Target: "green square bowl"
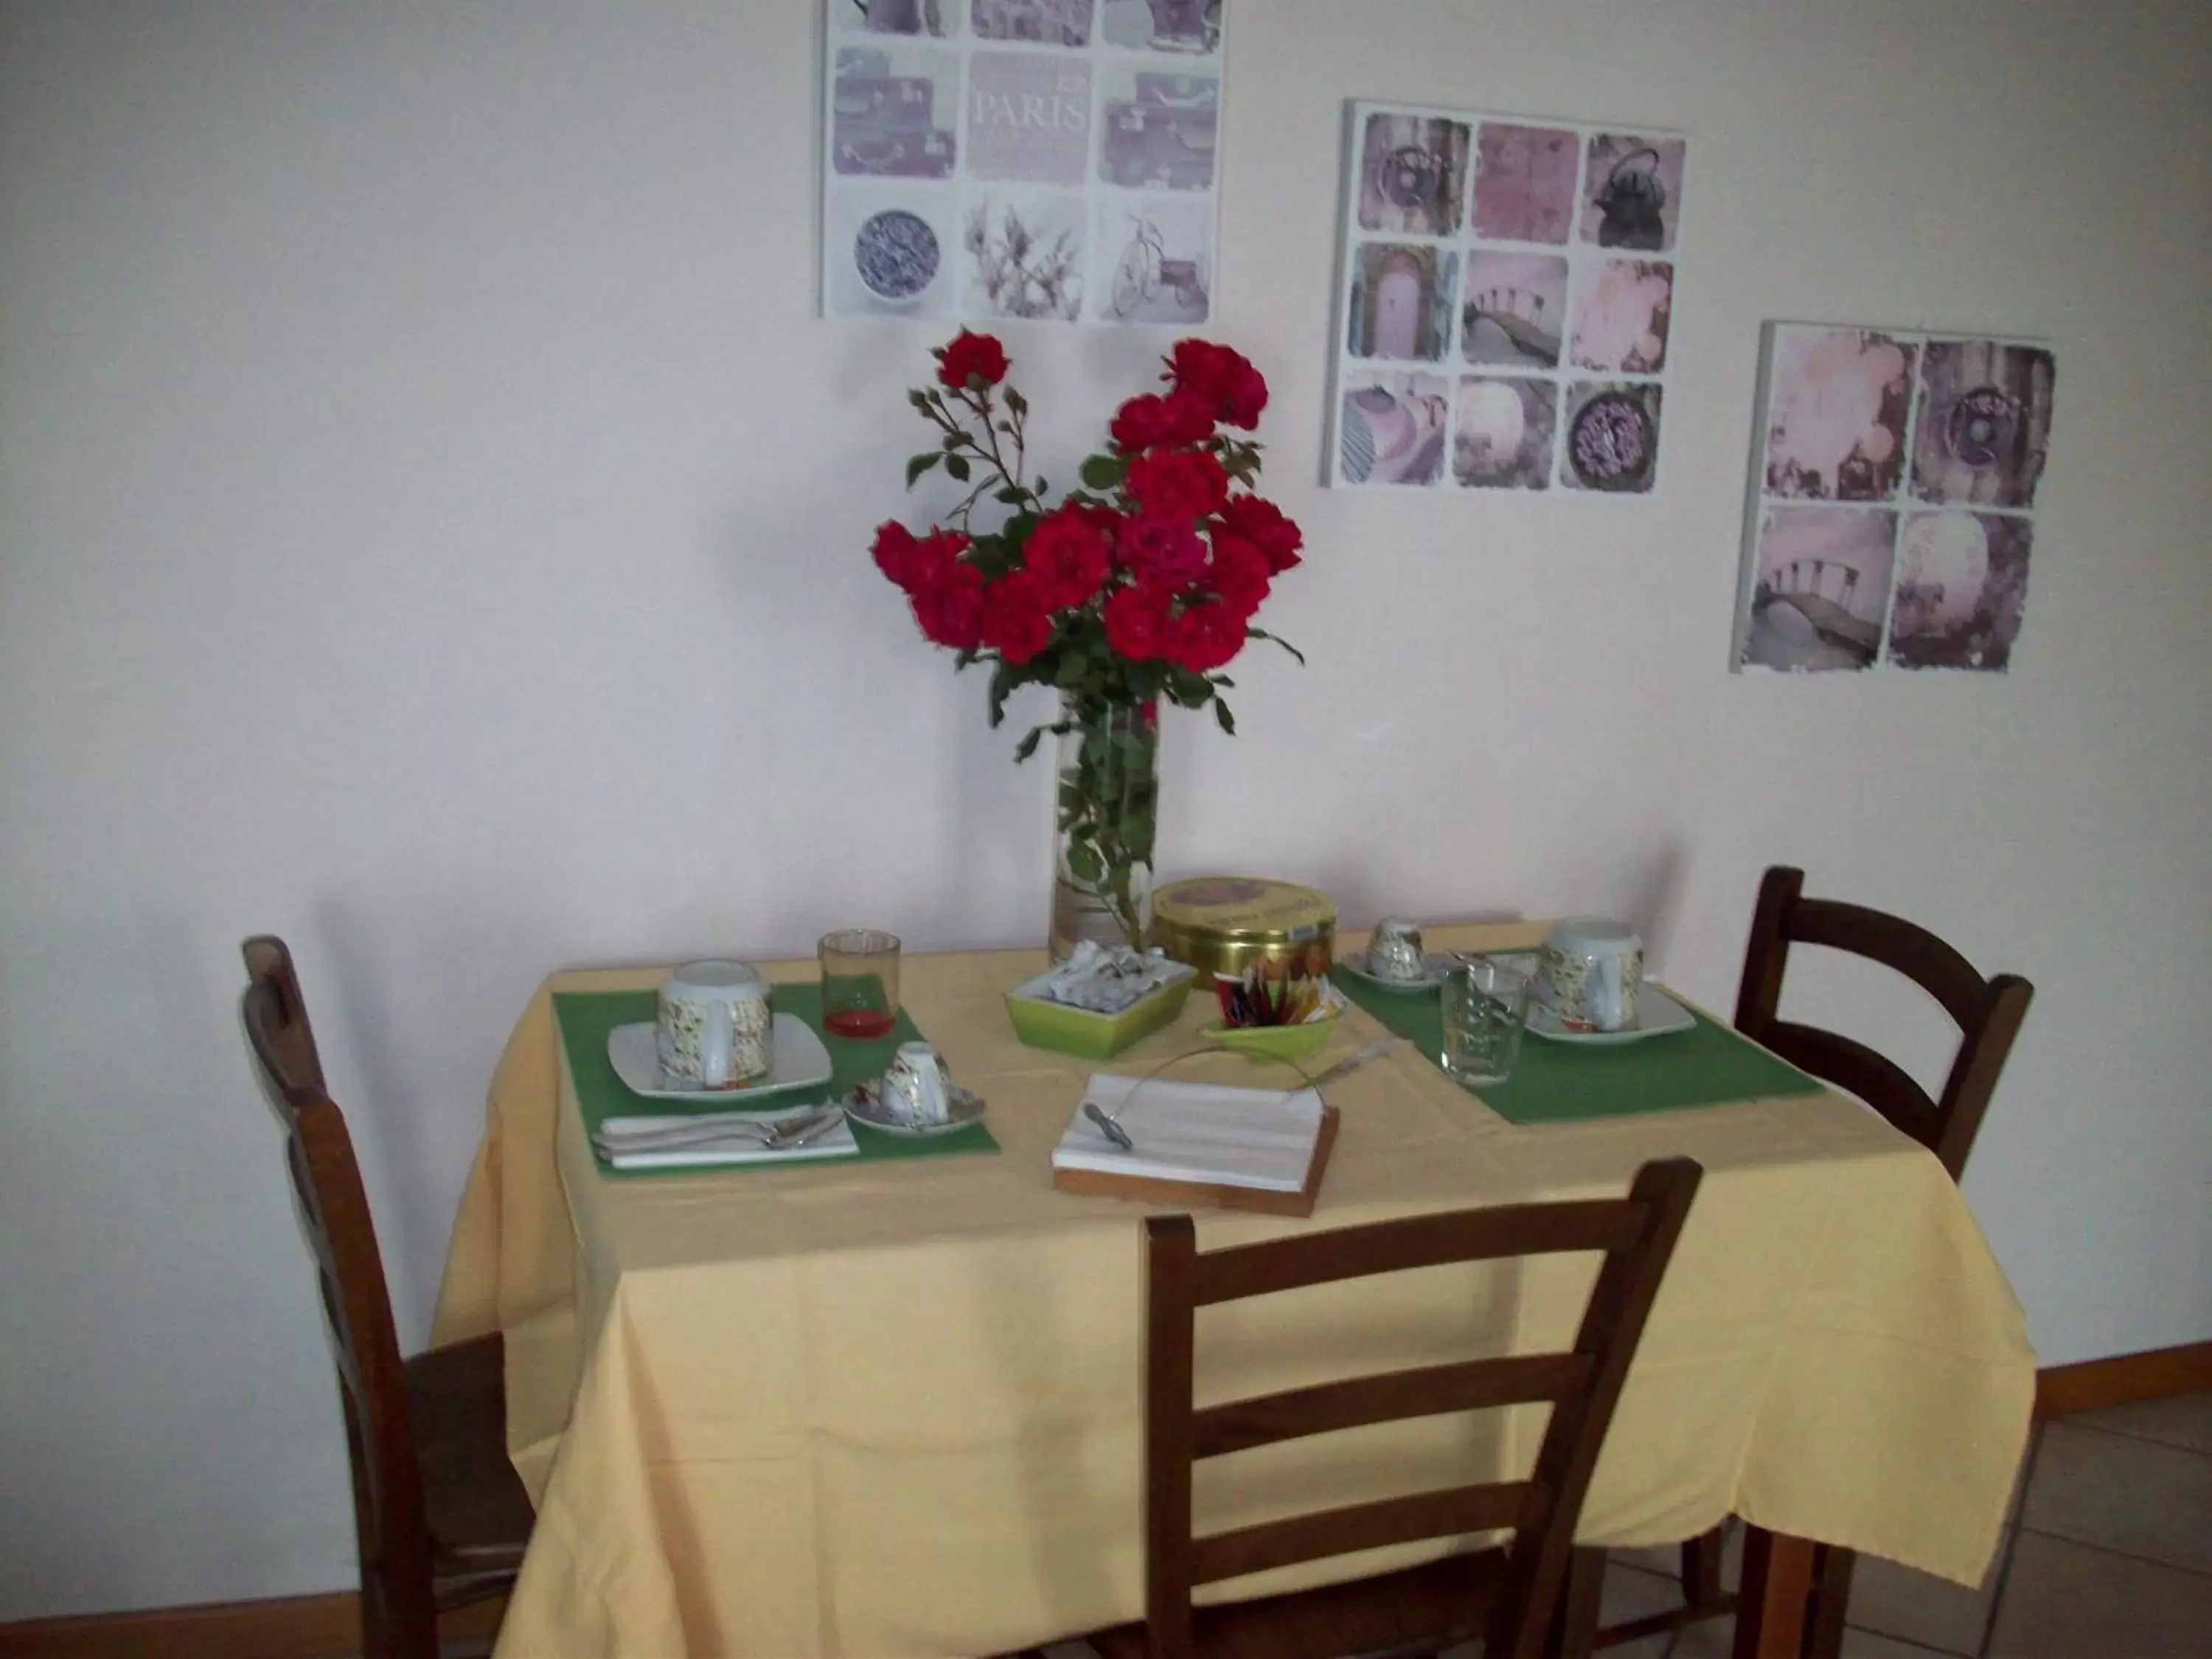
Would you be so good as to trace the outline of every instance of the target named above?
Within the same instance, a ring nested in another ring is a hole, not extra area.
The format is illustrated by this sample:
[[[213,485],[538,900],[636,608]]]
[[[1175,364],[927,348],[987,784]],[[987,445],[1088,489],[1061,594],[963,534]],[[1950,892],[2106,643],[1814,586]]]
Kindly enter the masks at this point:
[[[1028,1045],[1098,1060],[1112,1057],[1145,1036],[1173,1023],[1180,1016],[1194,979],[1188,977],[1154,992],[1117,1014],[1109,1016],[1010,993],[1005,994],[1008,1012],[1019,1039]]]

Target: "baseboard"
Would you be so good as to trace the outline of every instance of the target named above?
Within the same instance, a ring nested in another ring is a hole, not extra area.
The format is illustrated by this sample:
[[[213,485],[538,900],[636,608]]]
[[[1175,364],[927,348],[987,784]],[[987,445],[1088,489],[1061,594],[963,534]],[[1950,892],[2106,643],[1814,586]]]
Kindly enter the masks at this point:
[[[0,1659],[351,1659],[360,1652],[358,1595],[348,1591],[221,1604],[158,1608],[138,1612],[0,1624]],[[495,1632],[505,1602],[495,1600],[459,1610],[441,1620],[441,1639],[486,1643]]]
[[[2034,1413],[2039,1420],[2114,1406],[2212,1390],[2212,1340],[2045,1369],[2038,1373]]]

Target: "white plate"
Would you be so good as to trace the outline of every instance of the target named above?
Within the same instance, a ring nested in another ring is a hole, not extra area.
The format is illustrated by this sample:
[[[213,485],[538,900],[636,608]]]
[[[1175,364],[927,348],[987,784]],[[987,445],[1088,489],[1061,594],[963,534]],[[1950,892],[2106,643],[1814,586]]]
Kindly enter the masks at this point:
[[[872,1084],[863,1084],[840,1103],[849,1120],[877,1131],[900,1137],[923,1139],[951,1134],[981,1121],[986,1105],[981,1097],[955,1083],[948,1106],[948,1121],[941,1124],[915,1125],[890,1116],[883,1108]]]
[[[1336,958],[1334,965],[1345,967],[1356,976],[1379,989],[1395,992],[1431,991],[1439,986],[1456,959],[1447,952],[1428,952],[1425,957],[1425,974],[1421,978],[1410,980],[1380,976],[1370,969],[1367,951],[1360,951]]]
[[[1694,1014],[1648,980],[1641,985],[1638,994],[1638,1019],[1635,1026],[1615,1031],[1575,1031],[1565,1028],[1554,1010],[1541,1000],[1540,987],[1532,1000],[1526,1028],[1534,1035],[1559,1042],[1603,1045],[1624,1043],[1692,1029],[1697,1024]]]
[[[774,1063],[767,1080],[738,1089],[708,1090],[666,1087],[659,1060],[656,1025],[650,1022],[617,1026],[608,1036],[608,1054],[617,1076],[631,1091],[644,1097],[732,1104],[744,1103],[795,1089],[818,1085],[831,1081],[834,1068],[829,1054],[819,1037],[804,1020],[791,1013],[777,1012],[773,1017]]]

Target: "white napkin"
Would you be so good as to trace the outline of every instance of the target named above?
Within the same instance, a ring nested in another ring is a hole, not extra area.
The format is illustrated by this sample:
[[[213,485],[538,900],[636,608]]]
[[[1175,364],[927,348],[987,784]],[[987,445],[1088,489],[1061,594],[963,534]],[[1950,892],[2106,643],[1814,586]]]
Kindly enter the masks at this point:
[[[1133,1152],[1119,1149],[1084,1113],[1080,1105],[1054,1154],[1054,1167],[1279,1192],[1298,1192],[1304,1187],[1319,1133],[1323,1102],[1312,1088],[1293,1092],[1094,1073],[1084,1097],[1116,1119],[1135,1146]]]
[[[808,1115],[822,1109],[807,1105],[781,1113],[739,1113],[614,1116],[603,1121],[598,1148],[611,1168],[623,1170],[793,1162],[858,1155],[859,1146],[848,1122],[842,1121],[805,1146],[785,1151],[769,1151],[741,1128],[733,1130],[728,1139],[689,1141],[681,1147],[626,1149],[623,1138],[663,1128],[706,1125],[719,1121],[763,1125],[787,1118]]]

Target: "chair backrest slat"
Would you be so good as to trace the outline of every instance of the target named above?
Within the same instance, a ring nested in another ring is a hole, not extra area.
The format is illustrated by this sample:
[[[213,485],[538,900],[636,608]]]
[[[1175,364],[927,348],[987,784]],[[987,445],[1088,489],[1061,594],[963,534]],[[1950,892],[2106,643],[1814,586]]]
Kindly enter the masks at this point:
[[[1147,1627],[1154,1659],[1178,1659],[1190,1652],[1192,1585],[1388,1545],[1510,1528],[1515,1534],[1487,1634],[1489,1659],[1537,1659],[1566,1571],[1575,1522],[1626,1370],[1702,1175],[1694,1162],[1677,1158],[1644,1165],[1626,1197],[1428,1215],[1198,1254],[1188,1216],[1146,1221],[1146,1496]],[[1347,1379],[1194,1410],[1193,1398],[1195,1312],[1200,1306],[1393,1272],[1565,1252],[1601,1252],[1603,1259],[1572,1348],[1562,1353],[1500,1357]],[[1194,1538],[1190,1489],[1193,1461],[1312,1434],[1424,1416],[1540,1401],[1553,1402],[1533,1473],[1525,1479],[1400,1496]]]
[[[1210,1252],[1196,1260],[1196,1301],[1202,1306],[1352,1279],[1453,1263],[1547,1254],[1613,1250],[1626,1248],[1638,1237],[1646,1218],[1628,1200],[1595,1200],[1446,1212]]]
[[[1859,1096],[1902,1131],[1930,1149],[1955,1179],[1960,1175],[2033,992],[2027,980],[2005,973],[1984,980],[1966,957],[1938,936],[1913,922],[1855,903],[1804,898],[1802,871],[1776,866],[1765,872],[1754,911],[1736,1010],[1736,1028],[1808,1071]],[[1933,1098],[1900,1068],[1868,1048],[1832,1032],[1779,1019],[1778,1010],[1790,949],[1795,942],[1820,945],[1870,959],[1913,981],[1937,1001],[1960,1029],[1960,1043],[1939,1097]]]
[[[1192,1546],[1194,1583],[1209,1583],[1305,1561],[1412,1541],[1515,1528],[1521,1524],[1530,1498],[1530,1482],[1501,1482],[1418,1493],[1322,1511],[1197,1539]]]
[[[1194,1456],[1200,1460],[1286,1440],[1369,1424],[1567,1398],[1586,1385],[1592,1370],[1589,1356],[1571,1352],[1514,1357],[1415,1368],[1240,1400],[1197,1411],[1194,1415]]]
[[[1893,1123],[1922,1144],[1932,1146],[1940,1129],[1939,1107],[1916,1079],[1893,1061],[1855,1040],[1820,1028],[1776,1019],[1768,1025],[1760,1039],[1770,1049],[1798,1067],[1846,1090],[1875,1106]]]
[[[328,1320],[347,1432],[354,1489],[366,1649],[372,1655],[435,1652],[437,1644],[433,1576],[435,1546],[428,1530],[420,1469],[405,1397],[404,1367],[371,1212],[343,1115],[327,1092],[322,1065],[289,950],[280,939],[259,935],[242,946],[249,981],[240,998],[240,1016],[257,1079],[287,1132],[287,1161]]]

